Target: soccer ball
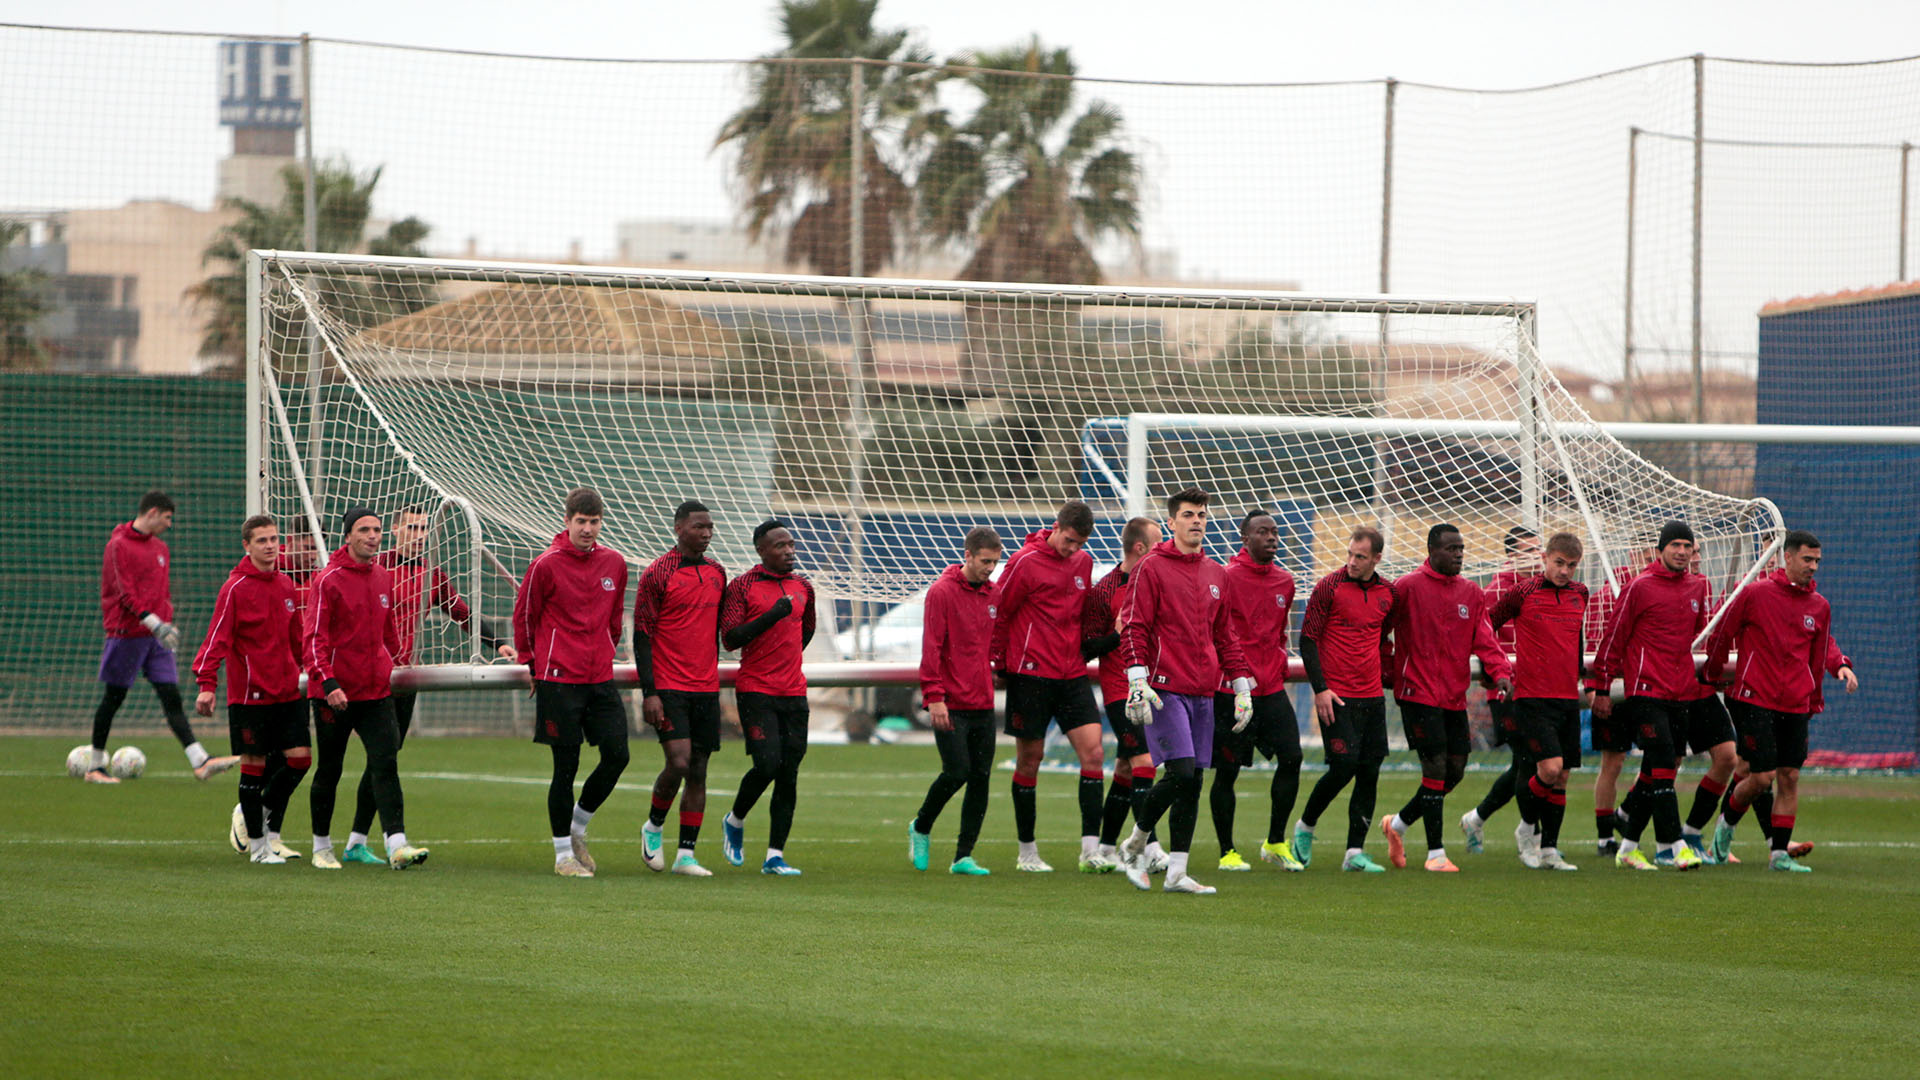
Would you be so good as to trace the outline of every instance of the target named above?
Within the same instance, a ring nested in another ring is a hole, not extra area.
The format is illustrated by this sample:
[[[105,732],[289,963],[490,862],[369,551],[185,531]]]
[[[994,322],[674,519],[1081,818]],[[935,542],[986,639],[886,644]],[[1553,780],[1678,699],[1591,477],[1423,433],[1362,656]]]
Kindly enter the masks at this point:
[[[92,759],[92,748],[89,744],[75,747],[69,754],[66,763],[68,774],[74,778],[83,778],[91,767]]]
[[[124,780],[138,779],[143,773],[148,760],[142,751],[132,746],[125,746],[114,752],[110,760],[109,770],[112,776]]]

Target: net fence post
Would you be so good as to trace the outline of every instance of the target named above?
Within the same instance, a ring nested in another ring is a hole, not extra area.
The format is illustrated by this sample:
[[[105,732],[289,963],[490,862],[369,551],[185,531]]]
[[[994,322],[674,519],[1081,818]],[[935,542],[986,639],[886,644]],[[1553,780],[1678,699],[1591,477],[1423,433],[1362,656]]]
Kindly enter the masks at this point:
[[[1623,295],[1622,399],[1622,419],[1632,419],[1634,407],[1634,285],[1637,201],[1639,126],[1630,126],[1627,165],[1624,290]]]
[[[853,344],[849,377],[849,425],[848,522],[851,569],[857,595],[853,605],[853,638],[856,654],[863,658],[871,651],[864,586],[863,521],[866,417],[865,380],[871,346],[865,301],[855,296],[847,304]],[[851,189],[849,199],[849,269],[852,277],[864,277],[864,145],[862,126],[864,103],[864,68],[858,59],[849,60],[849,132]]]
[[[1898,265],[1896,281],[1907,281],[1908,257],[1908,236],[1910,203],[1909,172],[1912,146],[1910,142],[1903,141],[1900,147],[1898,237]]]
[[[1705,55],[1697,53],[1692,57],[1694,77],[1692,149],[1691,287],[1691,333],[1690,356],[1692,384],[1691,419],[1693,423],[1704,423],[1703,328],[1703,262],[1702,255],[1704,200],[1704,95]],[[1698,487],[1701,483],[1701,461],[1698,443],[1689,444],[1689,482]]]
[[[1379,242],[1380,252],[1378,291],[1383,295],[1391,293],[1392,207],[1397,79],[1387,78],[1384,84],[1381,217]],[[1388,496],[1388,441],[1376,438],[1373,446],[1372,499],[1374,512],[1385,543],[1390,546],[1392,538],[1391,506]],[[1381,418],[1387,416],[1388,372],[1391,345],[1390,314],[1383,310],[1379,318],[1377,361],[1372,374],[1373,399],[1370,414]]]
[[[265,440],[261,366],[265,353],[262,347],[263,318],[261,310],[263,265],[258,251],[246,252],[243,267],[246,294],[245,387],[245,414],[246,436],[245,461],[245,514],[250,517],[264,513],[266,487],[269,473],[264,457]]]
[[[312,495],[311,512],[317,514],[324,503],[325,475],[321,468],[321,455],[325,435],[323,389],[325,362],[313,318],[304,319],[308,364],[308,436],[305,462]],[[313,127],[311,86],[312,52],[310,35],[302,33],[300,41],[302,100],[301,104],[303,195],[303,243],[310,252],[319,249],[316,178],[313,148]],[[317,515],[312,525],[316,533],[323,532]],[[325,561],[325,548],[322,543],[320,558]]]

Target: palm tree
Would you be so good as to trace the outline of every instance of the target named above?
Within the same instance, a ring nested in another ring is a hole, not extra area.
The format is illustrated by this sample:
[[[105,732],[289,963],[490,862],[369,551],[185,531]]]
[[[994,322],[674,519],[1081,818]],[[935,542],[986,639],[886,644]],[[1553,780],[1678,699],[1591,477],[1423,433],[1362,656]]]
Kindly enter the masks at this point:
[[[753,68],[751,102],[727,119],[715,140],[715,147],[732,146],[737,156],[733,168],[750,238],[758,241],[770,231],[787,230],[786,259],[827,275],[851,274],[852,167],[851,126],[853,59],[883,62],[862,65],[863,271],[872,272],[891,262],[911,223],[912,191],[903,177],[911,169],[905,136],[930,99],[935,76],[929,69],[894,65],[929,65],[933,57],[904,29],[874,27],[878,0],[782,0],[778,11],[788,46]]]
[[[51,309],[44,293],[49,279],[45,272],[33,268],[0,272],[0,370],[28,371],[45,369],[48,362],[47,352],[33,333],[32,326]],[[26,223],[8,219],[0,219],[0,252],[4,252],[27,228]]]
[[[207,314],[200,355],[224,358],[231,367],[245,355],[246,308],[245,254],[249,249],[305,250],[304,175],[300,167],[290,165],[281,171],[283,189],[280,201],[271,207],[239,198],[225,199],[223,206],[240,214],[239,219],[219,229],[203,254],[203,265],[219,266],[218,271],[186,291]],[[371,239],[365,235],[381,168],[359,175],[345,160],[321,164],[315,169],[316,245],[321,252],[359,252],[381,255],[421,256],[429,227],[416,217],[402,218]],[[352,277],[318,281],[315,286],[325,307],[355,327],[371,326],[425,307],[438,300],[435,289],[423,280]],[[291,323],[273,328],[277,340],[294,340],[304,332]]]
[[[922,229],[933,240],[974,243],[974,252],[959,275],[966,279],[1031,282],[1098,283],[1101,275],[1091,250],[1102,238],[1138,239],[1141,171],[1136,157],[1121,145],[1122,117],[1114,105],[1095,99],[1075,116],[1075,66],[1066,48],[1046,50],[1036,37],[1024,45],[957,58],[955,64],[973,68],[963,76],[982,98],[972,115],[956,125],[944,109],[923,116],[921,130],[931,139],[927,162],[917,181]]]

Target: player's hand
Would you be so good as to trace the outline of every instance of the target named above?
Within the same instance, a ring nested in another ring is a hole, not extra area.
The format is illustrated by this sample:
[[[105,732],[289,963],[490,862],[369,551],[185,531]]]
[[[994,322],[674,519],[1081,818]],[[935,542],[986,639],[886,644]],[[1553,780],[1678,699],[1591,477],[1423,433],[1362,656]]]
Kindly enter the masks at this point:
[[[515,662],[518,658],[517,652],[511,644],[503,644],[498,647],[497,654],[510,663]]]
[[[1580,694],[1578,706],[1583,709],[1590,709],[1595,698],[1595,693],[1591,690],[1583,689]]]
[[[162,620],[156,615],[150,613],[141,620],[143,624],[161,645],[170,651],[176,650],[179,642],[179,631],[174,624]]]
[[[1858,678],[1851,667],[1842,667],[1838,673],[1838,678],[1844,683],[1849,694],[1854,693],[1858,687]]]
[[[1233,721],[1232,732],[1239,735],[1248,725],[1253,717],[1253,708],[1250,690],[1237,690],[1233,698]]]
[[[196,695],[195,706],[196,714],[202,717],[211,717],[213,713],[214,693],[210,691],[201,691]]]
[[[328,706],[337,712],[345,709],[350,704],[344,690],[336,689],[327,694],[325,700]]]
[[[643,697],[642,710],[643,719],[646,724],[654,729],[659,730],[665,722],[663,699],[657,694],[649,694]]]
[[[1149,685],[1144,673],[1129,678],[1129,692],[1125,706],[1127,718],[1137,726],[1149,726],[1153,721],[1153,711],[1161,706],[1161,699]]]
[[[1498,700],[1504,702],[1512,699],[1513,690],[1511,678],[1501,677],[1494,680],[1494,690]]]
[[[773,615],[774,621],[778,621],[793,613],[794,605],[790,597],[784,594],[769,608],[769,613]]]
[[[1609,693],[1589,691],[1592,695],[1591,710],[1594,717],[1603,720],[1609,719],[1612,711],[1612,701]]]
[[[1335,706],[1343,706],[1347,704],[1330,689],[1317,692],[1314,696],[1315,710],[1320,724],[1324,727],[1333,725],[1336,719],[1334,711]]]
[[[1113,622],[1113,629],[1116,634],[1120,634],[1124,633],[1125,620],[1124,619],[1124,613],[1116,613]]]
[[[936,731],[949,732],[953,730],[953,725],[947,703],[943,701],[929,704],[928,709],[932,725]]]

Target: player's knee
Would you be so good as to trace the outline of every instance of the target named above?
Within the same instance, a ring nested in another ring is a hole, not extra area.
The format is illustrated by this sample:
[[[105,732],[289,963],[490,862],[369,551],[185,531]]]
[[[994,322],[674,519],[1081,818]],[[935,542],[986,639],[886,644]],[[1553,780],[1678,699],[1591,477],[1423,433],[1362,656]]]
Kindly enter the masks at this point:
[[[623,769],[630,763],[630,749],[626,744],[622,743],[602,747],[600,756],[602,765],[614,769]]]
[[[1567,773],[1561,761],[1557,759],[1540,762],[1535,773],[1542,782],[1550,788],[1564,785]]]
[[[1446,792],[1451,792],[1464,779],[1466,760],[1463,756],[1449,755],[1445,764],[1444,780]]]
[[[1329,778],[1338,783],[1344,783],[1350,780],[1357,774],[1358,768],[1357,759],[1351,755],[1342,754],[1338,755],[1330,754],[1327,759],[1327,774]]]

